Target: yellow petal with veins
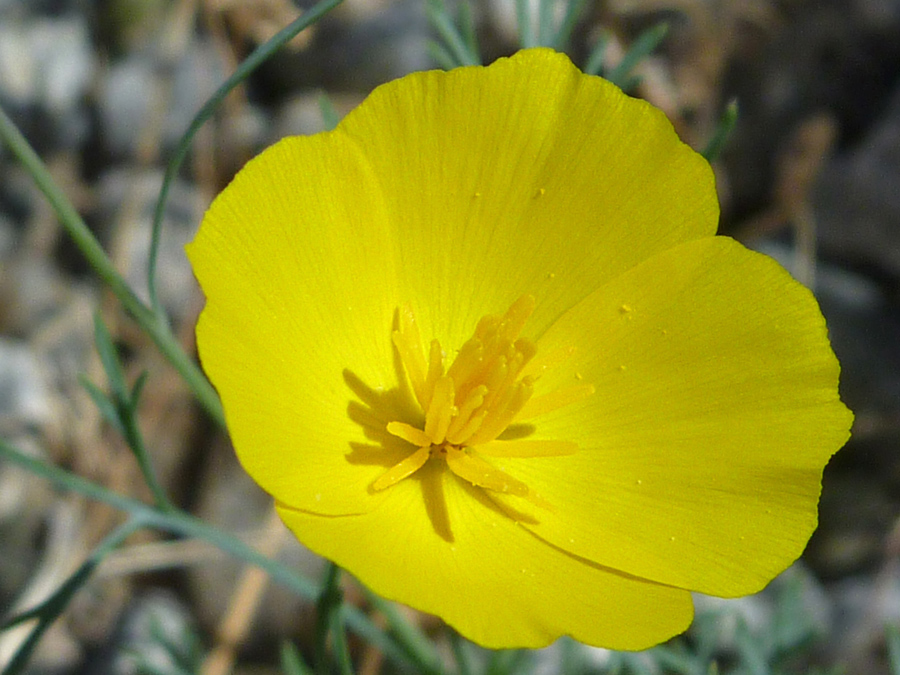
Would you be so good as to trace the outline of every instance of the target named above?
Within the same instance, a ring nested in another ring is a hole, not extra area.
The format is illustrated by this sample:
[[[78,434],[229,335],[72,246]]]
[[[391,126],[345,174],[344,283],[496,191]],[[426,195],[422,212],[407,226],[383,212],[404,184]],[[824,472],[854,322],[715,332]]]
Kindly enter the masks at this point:
[[[693,614],[689,592],[651,583],[589,563],[545,544],[499,510],[485,496],[486,492],[429,462],[414,476],[381,493],[385,500],[382,507],[363,516],[321,517],[279,505],[279,514],[301,541],[311,542],[312,549],[354,572],[360,581],[390,599],[413,604],[423,611],[437,614],[466,636],[485,647],[544,647],[564,633],[589,644],[602,644],[615,649],[644,649],[686,628]],[[362,556],[367,564],[357,564]]]
[[[492,457],[517,457],[521,458],[536,457],[555,457],[575,454],[578,450],[578,446],[575,442],[565,441],[543,440],[497,440],[477,446],[477,451],[480,455]]]

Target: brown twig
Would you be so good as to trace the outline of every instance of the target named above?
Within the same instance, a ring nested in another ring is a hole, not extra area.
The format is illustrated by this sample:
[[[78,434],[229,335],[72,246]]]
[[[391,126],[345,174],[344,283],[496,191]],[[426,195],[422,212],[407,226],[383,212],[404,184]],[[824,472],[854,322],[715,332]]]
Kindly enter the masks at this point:
[[[235,590],[230,599],[227,610],[216,631],[216,645],[203,662],[200,671],[200,675],[227,675],[232,670],[238,649],[250,629],[269,581],[268,574],[256,567],[246,567],[238,581]],[[265,525],[263,537],[258,550],[265,555],[270,557],[276,555],[284,542],[285,528],[273,506]]]

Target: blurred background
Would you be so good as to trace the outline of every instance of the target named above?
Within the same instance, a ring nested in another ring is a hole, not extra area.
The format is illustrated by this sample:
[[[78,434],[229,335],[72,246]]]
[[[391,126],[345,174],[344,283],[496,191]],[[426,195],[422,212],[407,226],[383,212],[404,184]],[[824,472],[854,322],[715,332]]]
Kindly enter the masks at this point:
[[[806,632],[777,672],[889,673],[885,628],[900,620],[900,0],[588,0],[567,51],[581,65],[598,39],[607,39],[606,59],[613,66],[642,32],[665,20],[670,29],[657,50],[634,70],[642,79],[633,92],[665,110],[684,140],[700,150],[712,136],[729,101],[737,100],[740,114],[732,136],[715,164],[722,209],[721,231],[774,256],[817,293],[836,349],[843,366],[842,396],[856,415],[854,436],[826,470],[818,529],[801,562],[764,594],[725,605],[700,598],[697,610],[721,630],[715,658],[725,673],[741,636],[727,633],[731,616],[764,637],[783,608]],[[0,0],[0,104],[21,128],[135,290],[144,292],[151,219],[165,164],[197,110],[245,56],[313,3],[291,0]],[[100,308],[126,364],[128,381],[149,370],[139,419],[161,480],[175,502],[317,579],[323,564],[295,542],[270,515],[270,502],[239,468],[224,434],[196,406],[184,384],[96,278],[25,171],[0,147],[0,436],[22,449],[124,494],[149,498],[133,456],[101,416],[78,381],[79,373],[98,383],[105,378],[93,344],[93,313]],[[277,652],[283,638],[305,648],[314,620],[314,609],[205,543],[142,532],[109,557],[41,642],[30,667],[34,673],[279,672]],[[183,253],[211,199],[249,158],[284,135],[317,133],[324,125],[320,102],[323,92],[342,115],[378,84],[412,71],[436,67],[427,45],[435,37],[423,0],[346,0],[336,11],[300,35],[234,92],[198,134],[168,201],[159,267],[160,296],[180,338],[189,351],[202,300]],[[0,463],[0,614],[29,607],[62,583],[122,516],[109,507],[54,490],[46,481]],[[472,2],[480,46],[487,62],[518,49],[514,0]],[[392,672],[374,650],[355,645],[362,673]],[[0,632],[0,666],[22,640],[20,631]],[[529,664],[537,672],[554,673],[552,650]],[[601,670],[610,657],[594,649],[586,662]],[[441,635],[436,619],[413,617],[424,629]],[[648,659],[645,672],[663,672],[663,667]],[[351,584],[348,599],[363,602]]]

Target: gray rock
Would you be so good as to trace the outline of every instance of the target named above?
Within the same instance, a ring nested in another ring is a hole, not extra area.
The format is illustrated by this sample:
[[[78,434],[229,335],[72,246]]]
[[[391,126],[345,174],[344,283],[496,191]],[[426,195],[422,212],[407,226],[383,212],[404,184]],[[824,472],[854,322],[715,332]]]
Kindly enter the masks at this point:
[[[8,428],[12,425],[40,426],[49,419],[51,412],[45,373],[35,353],[27,344],[0,337],[0,429]]]
[[[141,299],[148,301],[147,273],[153,215],[162,180],[162,172],[155,170],[136,170],[112,169],[100,178],[97,190],[100,217],[111,229],[103,235],[113,239],[107,246],[119,252],[121,259],[119,263],[129,284]],[[206,202],[191,185],[182,181],[175,181],[169,191],[160,243],[157,266],[157,287],[160,300],[169,315],[176,319],[184,318],[193,306],[195,285],[193,274],[184,253],[184,245],[191,240],[205,209]]]
[[[97,102],[101,123],[101,137],[106,148],[116,156],[134,156],[148,129],[159,127],[161,148],[165,152],[173,149],[199,110],[225,78],[219,57],[211,43],[200,40],[190,42],[184,53],[170,60],[160,60],[159,55],[146,52],[136,52],[110,68],[108,77],[100,79]]]
[[[36,109],[44,111],[49,118],[53,134],[59,142],[73,148],[86,138],[88,127],[86,112],[82,104],[92,80],[96,66],[85,18],[77,14],[61,18],[40,18],[26,23],[12,22],[0,23],[0,97],[21,109]]]
[[[359,9],[365,3],[345,3],[343,10],[336,12],[317,25],[312,47],[307,50],[283,50],[260,69],[258,78],[270,92],[278,94],[316,87],[325,87],[331,90],[368,92],[377,85],[415,71],[435,67],[426,47],[432,34],[421,0],[398,0],[394,2],[380,2],[375,9],[354,11],[353,6]]]
[[[179,140],[203,105],[225,80],[227,75],[222,70],[222,59],[214,44],[210,40],[193,39],[186,51],[174,64],[173,77],[171,83],[171,95],[164,133],[164,141],[173,145]]]
[[[44,526],[47,512],[54,500],[53,490],[46,481],[26,471],[0,462],[0,607],[10,608],[15,597],[27,583],[42,555],[36,544],[39,539],[39,533]],[[3,430],[3,436],[10,445],[32,457],[41,457],[42,453],[30,435],[23,434],[11,435],[8,430]]]
[[[900,183],[900,87],[895,92],[884,116],[858,146],[848,153],[835,157],[823,170],[815,189],[813,206],[817,217],[819,237],[823,248],[854,262],[876,266],[896,279],[900,279],[900,192],[897,188]]]
[[[234,531],[259,531],[271,512],[272,500],[252,480],[239,465],[230,444],[219,441],[210,451],[203,464],[202,473],[195,485],[197,499],[196,514],[206,522]],[[265,592],[250,634],[242,644],[242,648],[271,650],[285,637],[310,636],[312,632],[314,609],[310,603],[276,585],[270,583]],[[188,570],[188,584],[198,619],[211,631],[222,620],[239,576],[247,566],[231,557]],[[324,566],[322,559],[305,548],[290,533],[284,533],[277,559],[311,580],[320,580]]]
[[[11,219],[0,212],[0,263],[7,263],[13,256],[16,251],[15,247],[18,239],[15,226]]]
[[[730,203],[726,204],[726,219],[742,219],[764,207],[773,190],[776,156],[784,151],[798,125],[814,114],[827,113],[837,120],[840,146],[850,147],[864,136],[889,98],[898,81],[896,65],[900,50],[896,36],[900,25],[900,11],[885,8],[883,0],[820,0],[810,3],[772,3],[771,16],[755,31],[737,32],[736,45],[728,45],[734,52],[719,93],[724,101],[736,96],[739,100],[740,114],[737,126],[722,156],[731,192]]]
[[[895,560],[883,567],[877,576],[863,575],[848,577],[830,586],[829,593],[834,600],[838,622],[833,635],[832,646],[835,656],[846,664],[846,672],[873,675],[888,675],[894,671],[885,662],[885,626],[900,624],[900,568]]]
[[[140,131],[145,128],[151,117],[155,91],[161,86],[153,62],[148,58],[131,57],[111,66],[106,77],[100,80],[97,102],[101,122],[103,143],[115,156],[136,154],[139,141]]]
[[[93,675],[135,675],[148,672],[196,672],[202,655],[189,609],[172,592],[152,589],[133,599],[120,621],[119,626],[109,645],[87,669]]]

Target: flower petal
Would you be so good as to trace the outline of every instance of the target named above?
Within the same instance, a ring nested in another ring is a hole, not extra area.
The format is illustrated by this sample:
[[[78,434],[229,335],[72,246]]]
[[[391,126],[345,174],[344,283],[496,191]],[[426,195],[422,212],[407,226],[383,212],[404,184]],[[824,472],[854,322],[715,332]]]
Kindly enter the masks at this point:
[[[800,555],[815,525],[822,468],[848,437],[852,416],[836,395],[839,367],[827,341],[824,321],[811,294],[768,257],[751,252],[723,236],[687,243],[656,256],[605,286],[561,318],[538,342],[539,351],[575,347],[571,361],[548,371],[534,386],[552,389],[580,381],[594,384],[596,392],[582,401],[534,419],[535,437],[578,442],[580,450],[574,456],[496,459],[494,465],[528,485],[554,507],[552,513],[494,493],[498,501],[531,514],[537,522],[524,525],[545,540],[587,559],[660,582],[724,597],[755,592]]]
[[[688,592],[654,584],[592,565],[543,542],[499,511],[480,489],[468,485],[434,461],[414,476],[387,490],[389,497],[377,509],[361,516],[324,517],[279,506],[279,514],[302,542],[355,574],[365,584],[379,594],[441,616],[464,635],[487,648],[542,647],[566,633],[585,643],[621,649],[642,649],[684,630],[692,618],[692,603]]]
[[[719,207],[709,164],[679,140],[666,116],[645,102],[628,97],[607,81],[580,73],[566,56],[547,49],[529,49],[489,66],[417,73],[378,88],[339,127],[358,142],[379,179],[397,241],[397,260],[403,301],[413,304],[424,340],[437,337],[448,350],[460,347],[483,315],[501,312],[525,291],[538,297],[540,303],[525,329],[538,332],[596,288],[655,253],[682,242],[715,234]]]
[[[646,103],[629,98],[607,82],[580,74],[565,56],[539,48],[489,66],[415,74],[380,87],[332,133],[283,140],[249,163],[212,205],[188,254],[208,301],[197,328],[201,362],[220,392],[238,457],[263,488],[294,507],[330,514],[360,513],[375,507],[383,496],[371,490],[372,482],[411,451],[383,429],[389,421],[417,422],[417,407],[395,362],[390,336],[395,309],[410,302],[420,322],[421,334],[452,349],[462,344],[482,315],[502,310],[525,290],[540,291],[542,302],[529,323],[531,331],[546,325],[596,287],[655,252],[677,243],[713,233],[717,210],[710,167],[678,139],[665,117]]]
[[[286,139],[250,162],[211,206],[188,255],[208,301],[196,328],[202,364],[221,395],[236,452],[246,469],[264,489],[286,502],[328,513],[354,513],[373,507],[382,497],[368,489],[373,481],[410,452],[407,444],[385,432],[388,419],[373,418],[360,399],[379,397],[381,412],[394,411],[393,419],[409,419],[411,402],[397,392],[393,398],[384,392],[397,386],[390,335],[398,295],[392,261],[392,235],[376,180],[355,145],[342,134]],[[368,452],[368,462],[347,461]]]

